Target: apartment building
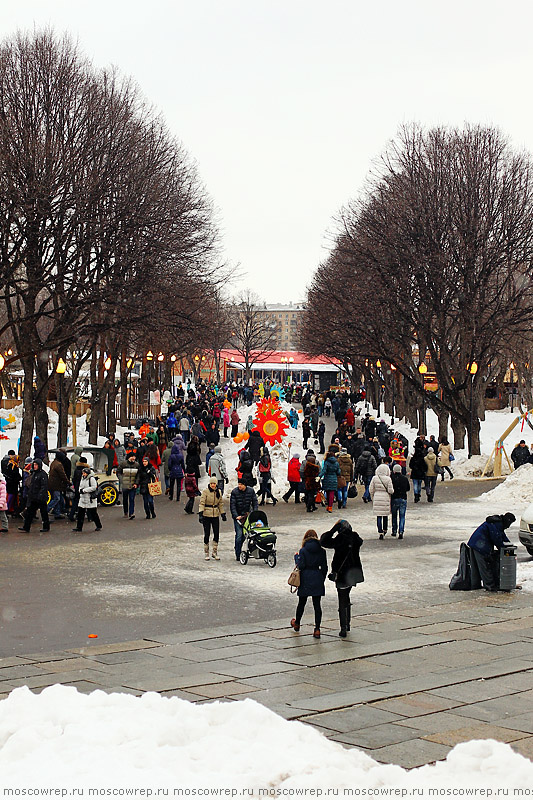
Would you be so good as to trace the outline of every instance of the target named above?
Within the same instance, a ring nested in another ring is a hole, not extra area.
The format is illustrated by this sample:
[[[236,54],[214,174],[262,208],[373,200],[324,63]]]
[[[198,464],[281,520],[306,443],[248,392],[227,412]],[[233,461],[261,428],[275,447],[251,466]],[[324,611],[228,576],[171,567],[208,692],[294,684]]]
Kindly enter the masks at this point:
[[[271,323],[276,325],[276,340],[275,347],[279,350],[299,350],[298,343],[299,327],[304,309],[304,305],[299,303],[290,303],[286,305],[282,304],[266,304],[260,309]]]

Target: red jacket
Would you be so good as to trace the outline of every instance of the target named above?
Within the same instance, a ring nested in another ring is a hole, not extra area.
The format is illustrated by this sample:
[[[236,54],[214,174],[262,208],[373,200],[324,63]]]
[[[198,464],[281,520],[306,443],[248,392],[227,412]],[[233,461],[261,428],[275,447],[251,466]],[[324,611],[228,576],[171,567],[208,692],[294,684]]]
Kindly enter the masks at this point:
[[[287,478],[289,482],[300,482],[300,469],[301,465],[299,460],[296,456],[290,459],[288,466],[288,478]]]

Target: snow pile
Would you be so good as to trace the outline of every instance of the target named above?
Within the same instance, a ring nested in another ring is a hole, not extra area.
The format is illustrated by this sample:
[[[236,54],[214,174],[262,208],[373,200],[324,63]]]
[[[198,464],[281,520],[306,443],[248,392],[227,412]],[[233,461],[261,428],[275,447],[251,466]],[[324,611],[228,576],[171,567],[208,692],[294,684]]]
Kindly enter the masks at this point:
[[[7,419],[11,417],[15,417],[17,421],[21,420],[23,415],[23,408],[22,403],[12,408],[0,408],[0,418]]]
[[[357,749],[346,750],[303,723],[286,721],[253,700],[195,705],[178,698],[163,698],[152,691],[139,698],[124,694],[107,694],[99,690],[85,696],[72,687],[56,685],[35,696],[26,686],[15,690],[0,705],[0,768],[3,789],[33,786],[37,779],[40,786],[71,788],[177,787],[202,790],[229,788],[250,790],[250,796],[291,794],[304,789],[362,787],[379,791],[379,787],[412,788],[460,787],[527,788],[533,783],[533,764],[504,744],[489,740],[459,744],[443,762],[409,771],[393,765],[382,765]]]
[[[493,477],[494,458],[486,454],[476,456],[472,456],[470,459],[462,457],[451,463],[451,468],[454,476],[463,479],[481,477],[485,469],[485,477]],[[502,459],[501,470],[502,476],[512,474],[504,455]]]
[[[509,475],[506,480],[491,490],[476,498],[476,502],[487,502],[506,503],[518,505],[527,505],[533,502],[533,464],[525,464]]]

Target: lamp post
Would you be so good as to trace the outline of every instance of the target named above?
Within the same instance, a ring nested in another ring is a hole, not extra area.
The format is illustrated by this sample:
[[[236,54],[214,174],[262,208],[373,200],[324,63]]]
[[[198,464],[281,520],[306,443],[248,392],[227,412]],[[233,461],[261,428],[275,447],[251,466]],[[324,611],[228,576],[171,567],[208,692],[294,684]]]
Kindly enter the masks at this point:
[[[380,358],[376,362],[376,369],[378,380],[377,403],[377,416],[379,419],[380,415],[381,388],[382,378],[380,371],[381,365]]]
[[[61,423],[62,411],[62,393],[63,377],[66,370],[66,362],[60,357],[56,366],[56,372],[59,376],[58,410],[58,423],[57,446],[59,448],[63,446],[62,437],[62,427]]]
[[[425,399],[425,393],[424,376],[427,372],[427,366],[425,362],[421,362],[418,367],[418,370],[422,378],[422,412],[421,421],[420,432],[426,435],[427,432],[426,427]]]
[[[509,366],[510,373],[511,393],[510,391],[511,397],[511,413],[513,413],[514,409],[514,376],[513,372],[515,368],[514,362],[512,361]]]
[[[395,375],[396,367],[391,363],[392,383],[392,406],[391,425],[395,424],[394,423],[395,409]]]
[[[159,383],[160,405],[162,407],[162,364],[164,361],[165,356],[161,351],[157,357],[159,374],[158,375]]]
[[[473,387],[474,377],[477,372],[478,368],[477,364],[474,360],[471,364],[467,365],[467,371],[471,374],[470,389],[470,414],[469,423],[468,446],[468,458],[470,459],[472,455],[472,443],[473,421]]]
[[[153,354],[151,350],[149,350],[146,356],[148,372],[148,408],[147,417],[150,417],[151,407],[151,373],[153,357]]]
[[[126,363],[128,371],[128,389],[127,387],[128,396],[127,400],[128,404],[128,429],[132,428],[131,427],[131,404],[132,382],[132,369],[134,361],[134,358],[129,358]]]

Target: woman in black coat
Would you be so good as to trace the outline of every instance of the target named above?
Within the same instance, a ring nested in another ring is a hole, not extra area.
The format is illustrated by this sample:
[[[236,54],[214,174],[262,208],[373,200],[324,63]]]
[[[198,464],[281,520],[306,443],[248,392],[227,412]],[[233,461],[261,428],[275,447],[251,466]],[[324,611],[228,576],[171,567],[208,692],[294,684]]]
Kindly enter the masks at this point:
[[[295,618],[291,619],[291,626],[297,633],[300,629],[300,624],[308,597],[312,597],[315,615],[315,621],[314,638],[320,638],[320,627],[322,615],[321,602],[321,597],[325,595],[325,580],[327,573],[327,561],[325,552],[319,543],[316,531],[308,530],[304,535],[299,553],[295,554],[295,563],[300,571],[300,585],[297,592],[299,599]]]
[[[197,481],[199,480],[200,476],[201,452],[198,437],[193,436],[187,447],[187,452],[185,461],[186,471],[189,474],[194,473]]]
[[[350,595],[351,588],[364,580],[359,553],[360,548],[363,543],[362,539],[346,520],[339,520],[332,529],[324,533],[320,538],[321,547],[334,549],[334,554],[331,566],[332,576],[335,575],[335,583],[338,595],[339,604],[338,609],[339,613],[340,629],[339,636],[344,639],[350,629],[351,612]]]
[[[146,515],[146,519],[156,518],[153,496],[150,494],[148,486],[151,483],[157,480],[155,469],[149,462],[148,456],[146,455],[142,458],[142,463],[138,473],[139,477],[139,491],[143,498],[144,509]]]

